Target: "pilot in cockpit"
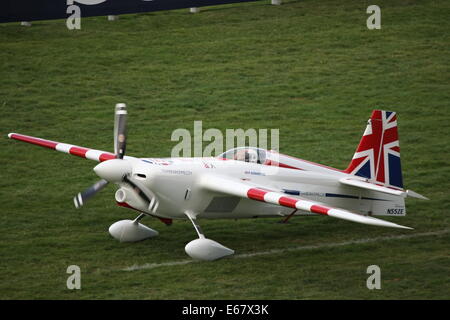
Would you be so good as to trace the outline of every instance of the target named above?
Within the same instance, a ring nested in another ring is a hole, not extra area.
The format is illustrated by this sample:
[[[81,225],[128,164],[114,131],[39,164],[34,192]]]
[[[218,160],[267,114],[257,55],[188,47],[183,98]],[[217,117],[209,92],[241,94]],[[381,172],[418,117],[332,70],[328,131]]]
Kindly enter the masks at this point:
[[[238,149],[235,154],[234,156],[234,160],[249,162],[256,163],[258,162],[258,155],[256,150],[252,149]]]

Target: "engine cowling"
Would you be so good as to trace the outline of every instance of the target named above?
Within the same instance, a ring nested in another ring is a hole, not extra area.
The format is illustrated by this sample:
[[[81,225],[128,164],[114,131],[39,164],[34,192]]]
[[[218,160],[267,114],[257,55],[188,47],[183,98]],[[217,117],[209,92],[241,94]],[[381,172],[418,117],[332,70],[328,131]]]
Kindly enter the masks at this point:
[[[121,187],[116,191],[115,196],[115,200],[119,203],[125,203],[133,208],[144,211],[148,210],[148,205],[135,191],[130,188],[125,187]]]

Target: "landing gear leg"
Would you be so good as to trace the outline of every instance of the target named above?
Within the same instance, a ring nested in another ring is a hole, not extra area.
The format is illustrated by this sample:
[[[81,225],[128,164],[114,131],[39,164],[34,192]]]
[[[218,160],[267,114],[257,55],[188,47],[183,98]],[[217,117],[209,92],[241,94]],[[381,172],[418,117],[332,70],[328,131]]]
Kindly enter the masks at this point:
[[[133,222],[139,222],[142,218],[146,216],[146,214],[145,213],[141,213],[138,217],[137,216]]]
[[[210,261],[222,258],[223,257],[234,254],[234,250],[228,248],[213,240],[206,238],[197,222],[194,214],[190,212],[184,212],[189,219],[193,225],[199,237],[199,238],[188,243],[185,248],[186,253],[192,258],[198,260],[203,260]]]
[[[205,239],[205,237],[201,229],[196,220],[195,216],[191,215],[193,214],[186,213],[187,216],[193,225],[200,239]]]
[[[284,223],[288,223],[289,219],[297,212],[297,209],[295,210],[284,219],[279,221],[279,223],[286,224]]]

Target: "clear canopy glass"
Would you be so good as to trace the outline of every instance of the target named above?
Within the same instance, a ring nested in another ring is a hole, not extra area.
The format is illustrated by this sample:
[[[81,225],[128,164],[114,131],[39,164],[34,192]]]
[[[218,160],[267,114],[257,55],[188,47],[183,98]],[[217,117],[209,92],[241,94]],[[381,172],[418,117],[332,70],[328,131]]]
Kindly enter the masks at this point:
[[[237,148],[231,149],[225,152],[218,156],[218,158],[233,160],[248,162],[255,163],[264,164],[266,160],[266,155],[267,151],[266,150],[254,147],[241,147]]]

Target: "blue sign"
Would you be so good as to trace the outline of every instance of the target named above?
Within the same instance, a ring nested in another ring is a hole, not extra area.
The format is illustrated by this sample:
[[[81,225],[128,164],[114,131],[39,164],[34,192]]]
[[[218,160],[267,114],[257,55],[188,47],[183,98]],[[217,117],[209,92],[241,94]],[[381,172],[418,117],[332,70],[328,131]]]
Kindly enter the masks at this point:
[[[79,6],[82,17],[125,14],[166,10],[195,7],[207,6],[231,3],[257,1],[255,0],[0,0],[0,23],[9,22],[28,21],[58,19],[66,19],[70,14],[70,6]]]

